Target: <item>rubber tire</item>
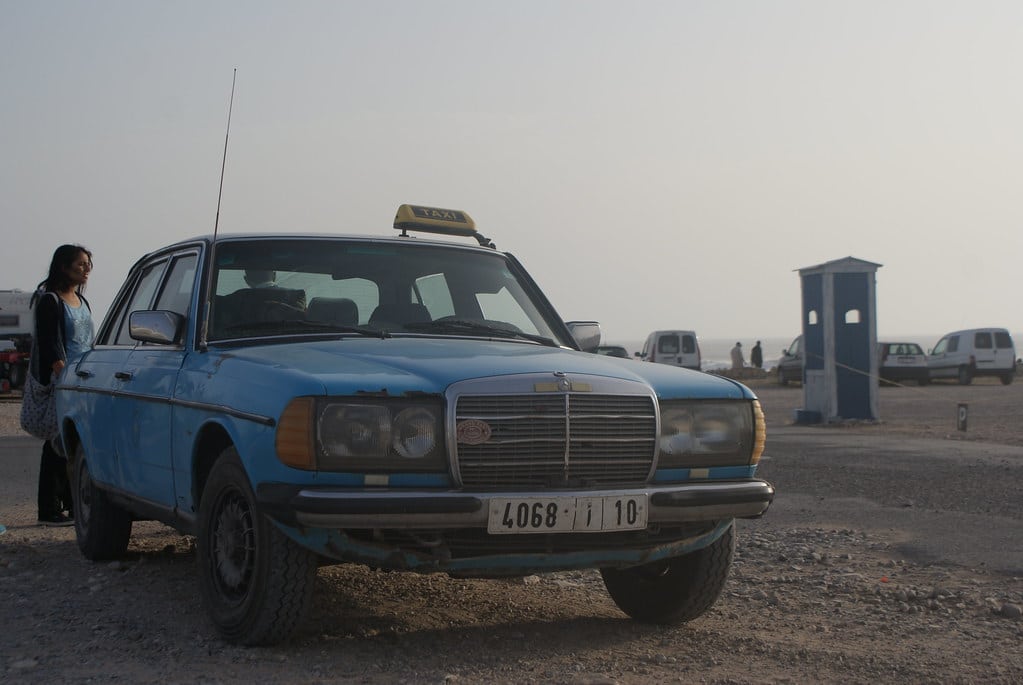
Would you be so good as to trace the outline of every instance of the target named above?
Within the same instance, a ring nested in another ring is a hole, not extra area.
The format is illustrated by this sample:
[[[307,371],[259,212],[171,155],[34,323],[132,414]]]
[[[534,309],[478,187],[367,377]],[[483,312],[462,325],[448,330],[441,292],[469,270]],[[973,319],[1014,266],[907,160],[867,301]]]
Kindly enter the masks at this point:
[[[930,383],[930,378],[928,377],[923,377],[919,379],[918,384],[921,386],[928,386]]]
[[[735,549],[734,521],[721,537],[709,546],[689,554],[657,562],[622,569],[606,568],[600,570],[608,593],[621,610],[634,619],[642,622],[660,624],[677,624],[695,619],[711,608],[724,588]]]
[[[236,449],[225,449],[213,466],[201,496],[197,541],[197,551],[202,601],[218,633],[228,642],[244,645],[271,645],[285,640],[304,619],[311,603],[318,560],[316,555],[284,535],[269,518],[261,513]]]
[[[971,385],[973,378],[973,372],[970,366],[963,365],[959,367],[957,379],[960,385]]]
[[[1001,375],[1000,380],[1003,385],[1009,385],[1014,381],[1015,371]]]
[[[11,389],[19,389],[23,387],[26,377],[26,367],[21,364],[15,364],[11,366],[9,373],[9,381]]]
[[[87,459],[83,447],[80,443],[76,448],[73,460],[73,477],[72,488],[74,504],[74,526],[78,546],[83,556],[92,561],[105,561],[122,557],[127,549],[132,529],[133,519],[130,513],[110,501],[106,493],[95,485],[91,478]]]
[[[783,371],[779,366],[778,371],[778,384],[781,386],[787,386],[788,382]]]

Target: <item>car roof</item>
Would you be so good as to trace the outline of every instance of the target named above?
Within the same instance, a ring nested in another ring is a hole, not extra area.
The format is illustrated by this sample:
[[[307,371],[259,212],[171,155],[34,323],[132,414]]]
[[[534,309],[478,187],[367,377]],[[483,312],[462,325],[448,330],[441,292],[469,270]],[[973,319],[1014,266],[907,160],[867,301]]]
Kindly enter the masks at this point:
[[[483,247],[475,243],[461,243],[448,240],[434,240],[417,236],[373,235],[335,233],[228,233],[216,235],[216,243],[223,243],[262,240],[340,240],[402,245],[431,245],[454,249],[483,252],[489,254],[505,254],[504,252],[488,247]],[[209,246],[214,242],[214,236],[209,233],[173,242],[149,251],[136,260],[136,264],[143,262],[156,255],[202,244]]]

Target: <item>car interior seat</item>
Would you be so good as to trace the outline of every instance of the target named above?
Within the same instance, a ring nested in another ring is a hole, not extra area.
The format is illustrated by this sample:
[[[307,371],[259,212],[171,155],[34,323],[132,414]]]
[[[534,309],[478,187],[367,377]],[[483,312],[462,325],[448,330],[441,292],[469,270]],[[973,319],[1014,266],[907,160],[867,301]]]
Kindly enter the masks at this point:
[[[305,320],[305,290],[271,287],[269,288],[248,288],[215,298],[215,321],[214,330],[225,334],[230,332],[228,328],[263,322],[279,322]]]
[[[307,320],[312,321],[335,324],[343,326],[353,326],[358,325],[359,321],[358,307],[353,300],[346,298],[316,297],[310,300],[306,313]]]

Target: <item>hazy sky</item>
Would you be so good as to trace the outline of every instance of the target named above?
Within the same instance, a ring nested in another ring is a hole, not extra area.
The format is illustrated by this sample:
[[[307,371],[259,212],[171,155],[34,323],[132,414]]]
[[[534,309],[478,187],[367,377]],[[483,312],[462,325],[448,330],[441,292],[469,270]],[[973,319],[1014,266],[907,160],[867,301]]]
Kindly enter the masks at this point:
[[[877,263],[878,326],[881,336],[932,333],[985,324],[1021,330],[1018,301],[1023,214],[1023,3],[971,1],[798,2],[398,1],[320,2],[72,2],[0,0],[0,212],[3,242],[0,289],[31,288],[42,279],[55,246],[79,241],[93,250],[96,267],[87,291],[97,313],[104,314],[130,266],[142,253],[213,229],[233,68],[238,72],[220,219],[221,232],[347,232],[389,235],[396,206],[405,202],[463,209],[498,246],[521,259],[565,319],[600,319],[608,341],[637,339],[656,328],[693,328],[703,337],[788,337],[800,331],[798,269],[849,255]]]

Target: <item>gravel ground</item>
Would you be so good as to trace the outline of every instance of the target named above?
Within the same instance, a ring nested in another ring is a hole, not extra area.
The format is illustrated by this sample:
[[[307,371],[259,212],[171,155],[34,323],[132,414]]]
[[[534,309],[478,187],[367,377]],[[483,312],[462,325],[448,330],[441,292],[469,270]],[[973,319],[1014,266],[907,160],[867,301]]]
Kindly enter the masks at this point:
[[[606,595],[596,572],[574,572],[495,581],[378,572],[363,567],[335,566],[320,569],[313,613],[291,643],[268,649],[237,648],[219,641],[198,604],[193,540],[154,522],[137,523],[127,557],[111,564],[92,564],[78,555],[72,530],[33,526],[37,442],[24,437],[0,438],[0,521],[9,528],[0,538],[0,620],[6,628],[0,650],[0,673],[9,683],[248,683],[624,683],[679,682],[732,683],[1023,682],[1023,564],[1016,570],[1005,548],[1021,546],[1019,537],[992,541],[976,534],[982,553],[916,548],[913,537],[953,516],[964,527],[988,520],[1019,527],[1023,521],[1023,385],[976,384],[967,388],[939,385],[881,390],[882,422],[804,429],[786,425],[802,398],[799,388],[757,387],[768,415],[769,439],[763,474],[778,486],[778,500],[763,519],[739,522],[737,554],[724,595],[707,615],[682,627],[645,626],[626,619]],[[956,498],[926,498],[942,486],[927,481],[936,461],[959,481]],[[16,403],[0,404],[0,436],[17,436]],[[890,445],[889,469],[878,469],[865,456],[864,445]],[[970,407],[970,431],[955,430],[955,407],[964,400]],[[832,505],[836,493],[851,493],[853,506]]]

